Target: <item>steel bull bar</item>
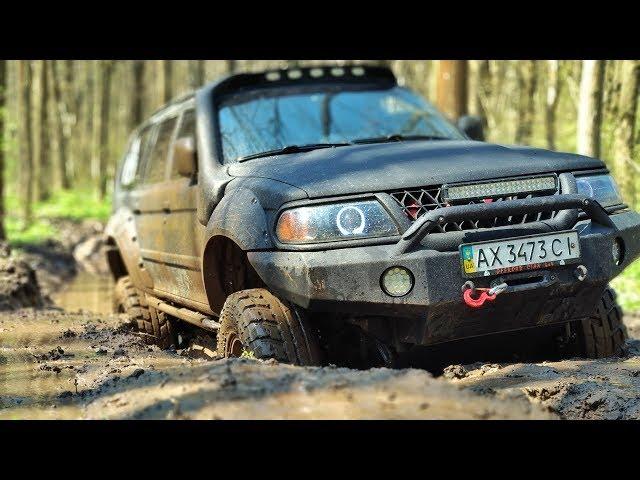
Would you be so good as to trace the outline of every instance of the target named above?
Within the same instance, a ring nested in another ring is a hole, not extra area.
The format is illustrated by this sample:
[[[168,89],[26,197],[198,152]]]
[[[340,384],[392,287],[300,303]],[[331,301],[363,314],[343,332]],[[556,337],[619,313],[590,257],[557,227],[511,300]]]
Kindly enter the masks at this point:
[[[501,202],[485,203],[443,207],[430,211],[422,216],[408,229],[404,233],[393,249],[392,256],[399,256],[415,249],[430,232],[439,225],[451,222],[457,222],[472,218],[476,220],[485,220],[494,218],[537,213],[559,212],[553,219],[535,222],[526,225],[530,228],[535,228],[537,223],[541,230],[561,231],[573,228],[578,219],[579,210],[583,210],[592,221],[605,227],[616,228],[605,209],[595,200],[583,195],[577,194],[575,178],[569,173],[564,173],[559,176],[561,192],[569,192],[549,196],[511,200]],[[503,230],[512,229],[521,225],[513,225],[499,228]]]

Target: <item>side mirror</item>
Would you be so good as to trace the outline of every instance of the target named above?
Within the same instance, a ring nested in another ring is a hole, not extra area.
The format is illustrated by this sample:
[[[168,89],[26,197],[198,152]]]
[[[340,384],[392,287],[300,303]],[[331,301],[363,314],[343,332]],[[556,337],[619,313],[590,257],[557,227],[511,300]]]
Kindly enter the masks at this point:
[[[184,137],[176,140],[174,144],[174,158],[175,170],[180,175],[186,177],[191,177],[196,171],[196,154],[194,140],[192,137]]]
[[[457,124],[458,129],[462,131],[468,137],[473,140],[480,141],[485,141],[483,119],[478,116],[463,116],[458,119]]]

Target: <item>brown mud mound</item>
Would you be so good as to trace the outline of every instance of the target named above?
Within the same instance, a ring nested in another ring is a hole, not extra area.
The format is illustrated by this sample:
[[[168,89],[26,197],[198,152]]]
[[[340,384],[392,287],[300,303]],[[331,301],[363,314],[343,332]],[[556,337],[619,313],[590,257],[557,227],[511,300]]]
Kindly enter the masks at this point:
[[[0,246],[0,311],[13,310],[26,307],[42,307],[49,303],[43,296],[38,283],[35,272],[28,263],[11,255],[11,250],[7,244],[2,243]]]
[[[60,290],[80,272],[88,272],[92,274],[105,275],[109,272],[105,254],[105,246],[102,232],[104,228],[102,222],[91,220],[77,221],[66,219],[55,219],[50,222],[59,232],[58,239],[48,239],[42,243],[22,245],[15,255],[27,263],[35,272],[42,291],[45,296],[54,294]]]
[[[615,357],[595,360],[581,359],[573,359],[554,362],[503,364],[481,364],[449,366],[443,375],[455,384],[494,399],[495,403],[516,398],[526,398],[533,403],[540,405],[566,419],[640,419],[640,340],[631,338],[626,345],[627,356],[619,358]],[[629,316],[624,319],[630,333],[636,336],[639,332],[640,320],[637,316]]]
[[[358,371],[342,368],[298,367],[249,359],[229,359],[192,364],[185,368],[171,369],[162,373],[137,370],[128,373],[127,377],[111,387],[113,391],[90,403],[86,411],[87,418],[147,419],[154,418],[215,419],[514,419],[518,418],[537,419],[554,418],[551,414],[525,401],[494,402],[490,399],[454,387],[432,377],[425,371],[377,369]]]

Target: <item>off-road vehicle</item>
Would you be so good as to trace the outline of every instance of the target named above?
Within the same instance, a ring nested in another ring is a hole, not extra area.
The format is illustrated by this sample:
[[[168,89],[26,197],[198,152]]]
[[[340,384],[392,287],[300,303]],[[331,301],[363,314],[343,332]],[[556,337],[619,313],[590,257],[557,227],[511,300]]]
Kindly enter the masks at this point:
[[[353,356],[386,365],[415,348],[503,332],[555,326],[580,354],[595,357],[620,354],[626,336],[620,310],[608,283],[639,255],[640,216],[625,205],[614,182],[602,160],[535,148],[484,143],[478,119],[463,117],[455,126],[422,97],[398,85],[391,71],[377,66],[332,66],[237,74],[223,78],[161,108],[133,133],[116,178],[113,215],[106,229],[109,265],[116,280],[116,310],[126,313],[146,337],[164,347],[177,344],[176,330],[185,321],[211,333],[219,356],[249,355],[307,366]]]

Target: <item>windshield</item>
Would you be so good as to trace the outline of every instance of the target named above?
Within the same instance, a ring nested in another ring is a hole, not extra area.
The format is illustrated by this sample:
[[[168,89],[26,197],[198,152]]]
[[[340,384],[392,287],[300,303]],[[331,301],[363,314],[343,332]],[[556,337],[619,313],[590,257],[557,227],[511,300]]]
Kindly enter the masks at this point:
[[[349,143],[357,140],[384,137],[391,135],[414,136],[424,136],[449,139],[464,139],[463,135],[440,114],[434,107],[419,96],[401,87],[382,89],[352,90],[338,89],[334,87],[319,91],[296,92],[274,89],[246,94],[222,104],[218,111],[224,163],[231,163],[240,158],[293,145],[325,144],[330,143]]]

